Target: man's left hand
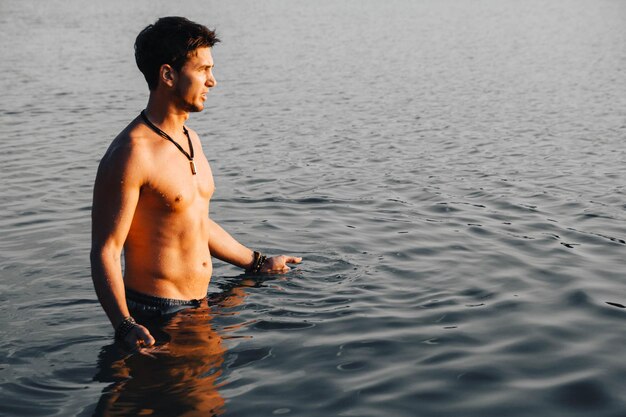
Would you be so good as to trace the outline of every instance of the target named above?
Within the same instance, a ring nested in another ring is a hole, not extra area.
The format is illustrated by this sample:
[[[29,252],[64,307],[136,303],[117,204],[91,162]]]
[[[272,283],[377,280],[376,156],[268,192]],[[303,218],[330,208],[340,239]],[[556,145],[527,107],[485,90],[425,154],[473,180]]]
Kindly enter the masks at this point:
[[[286,264],[297,264],[302,261],[302,257],[296,257],[281,255],[278,256],[267,258],[260,271],[262,273],[286,273],[292,269]]]

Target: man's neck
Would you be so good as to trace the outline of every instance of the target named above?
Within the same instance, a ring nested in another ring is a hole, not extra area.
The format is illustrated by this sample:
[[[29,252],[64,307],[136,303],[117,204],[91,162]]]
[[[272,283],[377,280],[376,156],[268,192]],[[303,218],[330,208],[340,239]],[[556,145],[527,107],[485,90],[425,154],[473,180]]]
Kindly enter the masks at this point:
[[[145,111],[146,115],[150,121],[166,132],[182,132],[184,124],[189,116],[189,112],[176,107],[171,101],[162,100],[151,93]]]

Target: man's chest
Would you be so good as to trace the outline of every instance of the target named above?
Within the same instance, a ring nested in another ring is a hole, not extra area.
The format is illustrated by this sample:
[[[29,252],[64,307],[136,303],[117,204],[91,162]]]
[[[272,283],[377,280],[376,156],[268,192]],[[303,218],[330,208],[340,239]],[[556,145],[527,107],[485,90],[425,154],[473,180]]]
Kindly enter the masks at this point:
[[[211,169],[205,157],[194,159],[195,175],[188,160],[177,158],[170,158],[159,162],[153,171],[141,190],[141,198],[146,203],[153,205],[157,208],[161,207],[169,211],[181,211],[198,204],[207,205],[214,192],[215,187]]]

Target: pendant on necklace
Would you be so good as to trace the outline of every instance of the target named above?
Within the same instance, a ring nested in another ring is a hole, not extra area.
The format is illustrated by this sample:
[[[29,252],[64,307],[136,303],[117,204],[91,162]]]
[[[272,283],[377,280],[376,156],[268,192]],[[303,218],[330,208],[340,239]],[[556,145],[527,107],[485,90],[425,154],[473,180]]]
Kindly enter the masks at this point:
[[[191,171],[193,175],[196,175],[196,166],[193,160],[189,160],[190,164]]]

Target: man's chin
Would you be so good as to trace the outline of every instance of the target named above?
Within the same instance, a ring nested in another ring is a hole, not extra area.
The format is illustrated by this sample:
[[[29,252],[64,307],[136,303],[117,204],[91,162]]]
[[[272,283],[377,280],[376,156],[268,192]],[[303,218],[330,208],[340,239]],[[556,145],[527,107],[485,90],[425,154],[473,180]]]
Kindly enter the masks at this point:
[[[186,110],[189,112],[201,112],[204,108],[204,104],[199,105],[195,104],[193,105],[188,105]]]

